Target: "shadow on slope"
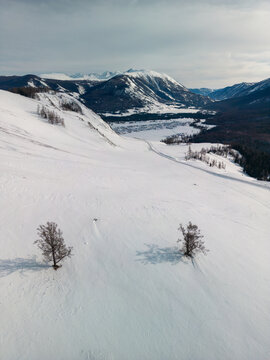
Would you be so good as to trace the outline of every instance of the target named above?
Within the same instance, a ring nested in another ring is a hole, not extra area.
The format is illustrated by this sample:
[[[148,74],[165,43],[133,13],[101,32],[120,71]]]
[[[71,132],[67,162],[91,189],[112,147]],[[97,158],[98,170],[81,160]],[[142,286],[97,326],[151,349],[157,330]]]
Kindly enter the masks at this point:
[[[145,244],[147,248],[147,250],[143,251],[137,251],[136,256],[140,257],[140,258],[136,260],[140,262],[143,264],[153,264],[166,263],[170,263],[173,265],[175,265],[181,261],[183,261],[183,255],[180,253],[179,248],[175,247],[169,247],[161,248],[154,244]]]
[[[36,256],[32,258],[24,259],[25,258],[5,259],[7,260],[0,259],[0,277],[4,277],[9,275],[17,271],[23,273],[27,271],[39,271],[41,270],[50,268],[50,266],[46,264],[42,263],[38,263],[36,260]]]

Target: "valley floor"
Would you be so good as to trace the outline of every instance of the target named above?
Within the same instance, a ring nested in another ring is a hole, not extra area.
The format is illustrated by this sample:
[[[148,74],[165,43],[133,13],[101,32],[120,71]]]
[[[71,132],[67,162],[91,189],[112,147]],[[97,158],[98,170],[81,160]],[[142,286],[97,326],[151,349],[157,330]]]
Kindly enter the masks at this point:
[[[270,291],[269,230],[270,206],[269,183],[259,182],[242,174],[241,169],[228,162],[226,171],[207,167],[204,163],[184,160],[186,146],[170,147],[160,143],[121,137],[117,135],[93,113],[84,109],[84,116],[62,111],[66,128],[48,124],[36,114],[37,101],[0,91],[0,298],[1,325],[0,330],[0,358],[7,360],[87,360],[218,360],[268,360],[270,355]],[[33,243],[37,237],[36,228],[47,221],[55,221],[63,231],[66,244],[74,247],[74,256],[63,263],[63,267],[56,271],[44,264],[39,251]],[[199,256],[193,263],[180,255],[177,244],[179,224],[196,223],[204,236],[206,246],[210,251],[207,256]]]

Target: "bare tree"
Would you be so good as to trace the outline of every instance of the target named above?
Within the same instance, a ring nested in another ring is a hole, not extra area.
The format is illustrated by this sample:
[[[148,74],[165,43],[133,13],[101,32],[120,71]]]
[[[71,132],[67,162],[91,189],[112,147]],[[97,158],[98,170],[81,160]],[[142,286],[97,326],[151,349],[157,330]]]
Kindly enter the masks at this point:
[[[63,125],[61,126],[65,127],[64,119],[59,116],[56,112],[50,110],[44,106],[40,107],[38,104],[37,111],[37,112],[42,118],[47,119],[50,124]]]
[[[66,247],[64,240],[62,231],[58,227],[56,223],[52,222],[47,222],[46,225],[40,225],[37,229],[38,234],[40,238],[34,242],[42,251],[43,256],[46,261],[53,261],[53,267],[56,271],[60,267],[58,263],[65,258],[71,256],[72,247]]]
[[[61,104],[60,105],[63,110],[72,111],[82,114],[83,114],[81,107],[74,101],[70,100],[62,100]]]
[[[186,229],[181,223],[179,229],[182,233],[183,237],[183,239],[178,239],[178,243],[179,242],[183,243],[181,250],[184,256],[190,257],[193,258],[198,252],[202,252],[205,256],[209,250],[206,249],[204,245],[204,241],[202,240],[203,236],[200,232],[197,225],[193,225],[190,221],[186,227]]]

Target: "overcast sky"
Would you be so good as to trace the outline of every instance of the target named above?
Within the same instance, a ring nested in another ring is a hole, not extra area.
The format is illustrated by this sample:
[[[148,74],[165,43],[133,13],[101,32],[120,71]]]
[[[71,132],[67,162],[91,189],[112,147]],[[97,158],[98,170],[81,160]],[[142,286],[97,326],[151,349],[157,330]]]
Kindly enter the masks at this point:
[[[270,77],[270,1],[252,0],[98,0],[0,0],[0,75],[53,72],[76,73],[100,72],[107,70],[148,69],[165,72],[188,87],[221,87],[244,81],[257,81]]]

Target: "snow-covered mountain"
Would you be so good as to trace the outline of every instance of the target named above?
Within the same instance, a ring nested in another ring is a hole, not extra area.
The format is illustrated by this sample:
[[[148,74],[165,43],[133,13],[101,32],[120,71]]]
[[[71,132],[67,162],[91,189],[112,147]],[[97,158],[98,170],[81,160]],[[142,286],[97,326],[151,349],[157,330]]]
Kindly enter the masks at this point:
[[[261,91],[270,88],[270,78],[259,82],[253,83],[255,82],[244,82],[223,88],[214,90],[212,89],[205,88],[195,89],[188,89],[191,91],[197,94],[205,95],[210,97],[211,99],[220,101],[222,100],[226,100],[231,98],[244,96],[249,95],[258,91]]]
[[[202,107],[211,102],[209,98],[199,95],[191,93],[188,89],[167,75],[158,73],[153,71],[131,71],[118,75],[89,89],[87,93],[84,94],[83,98],[86,104],[95,111],[99,113],[125,113],[132,109],[134,112],[151,111],[151,108],[158,108],[164,104],[174,106],[181,108],[194,107]]]
[[[0,215],[1,225],[0,248],[0,308],[1,312],[0,359],[15,360],[57,359],[62,360],[110,359],[125,360],[177,360],[182,359],[221,360],[267,360],[270,352],[269,336],[270,330],[269,291],[270,274],[269,251],[269,185],[244,176],[239,168],[226,159],[226,170],[208,167],[204,162],[185,160],[187,145],[172,147],[160,143],[120,137],[94,113],[77,100],[65,94],[42,93],[37,100],[0,90]],[[43,262],[40,251],[33,243],[37,237],[36,228],[47,221],[55,221],[63,232],[66,244],[74,247],[73,256],[64,262],[62,268],[55,272]],[[197,224],[201,230],[207,247],[210,251],[206,257],[198,256],[193,262],[180,256],[177,243],[179,223],[187,224],[189,220]],[[50,124],[37,113],[37,106],[43,106],[59,115],[65,121],[65,127]],[[74,101],[82,110],[78,112],[62,110],[63,102]],[[204,145],[196,144],[194,149]]]
[[[65,92],[74,96],[84,102],[88,107],[101,114],[106,113],[115,113],[119,114],[123,113],[160,112],[172,112],[179,109],[193,107],[202,108],[211,102],[210,98],[194,94],[182,85],[167,75],[158,73],[153,71],[137,70],[131,69],[122,74],[116,75],[110,78],[110,74],[106,73],[104,77],[108,75],[108,80],[90,78],[82,80],[78,79],[68,79],[63,76],[62,80],[43,78],[36,75],[14,76],[0,77],[0,88],[6,90],[16,87],[28,86],[37,87],[44,86],[50,89],[57,91]]]
[[[234,85],[219,89],[200,88],[196,89],[188,89],[192,92],[203,95],[208,96],[212,99],[214,100],[218,100],[219,101],[224,100],[238,96],[241,96],[241,93],[250,88],[254,85],[254,83],[250,83],[245,82],[237,84]]]
[[[73,74],[57,73],[48,73],[38,74],[39,77],[47,79],[62,80],[108,80],[113,77],[117,75],[129,74],[134,73],[143,72],[147,72],[144,70],[138,70],[131,68],[126,71],[120,72],[122,71],[105,71],[101,73],[93,72],[88,74],[78,73]]]
[[[250,87],[249,85],[246,89],[243,89],[239,94],[238,92],[238,96],[244,96],[249,95],[255,92],[264,90],[270,88],[270,78],[269,78],[262,81],[255,83],[250,83]]]
[[[244,82],[242,83],[236,84],[232,86],[230,86],[220,89],[218,89],[212,92],[209,96],[210,97],[215,100],[223,100],[239,96],[253,85],[255,83],[250,83]]]
[[[5,90],[9,90],[14,88],[25,87],[46,87],[50,88],[46,81],[41,78],[37,76],[32,74],[27,74],[29,75],[17,76],[0,76],[0,89]]]
[[[86,74],[80,73],[71,74],[59,73],[48,73],[38,74],[39,77],[47,79],[62,80],[107,80],[117,75],[135,73],[145,71],[143,70],[136,70],[131,68],[124,72],[118,71],[105,71],[101,73],[94,72]]]
[[[74,75],[68,75],[64,73],[44,73],[42,74],[38,74],[39,77],[46,79],[63,80],[74,80]],[[80,74],[75,78],[83,80],[83,75]]]
[[[239,119],[240,118],[246,117],[250,118],[251,116],[259,121],[264,120],[264,121],[269,117],[270,103],[270,80],[269,79],[255,84],[243,90],[233,97],[225,100],[214,103],[211,106],[212,109],[230,113],[232,111],[237,111]],[[265,129],[265,136],[268,132],[267,127]]]
[[[107,80],[117,75],[121,74],[121,72],[119,71],[111,72],[113,71],[105,71],[102,73],[94,73],[84,74],[80,73],[72,74],[68,75],[63,73],[48,73],[40,74],[38,75],[42,78],[60,80],[93,80],[97,81],[102,80]]]

